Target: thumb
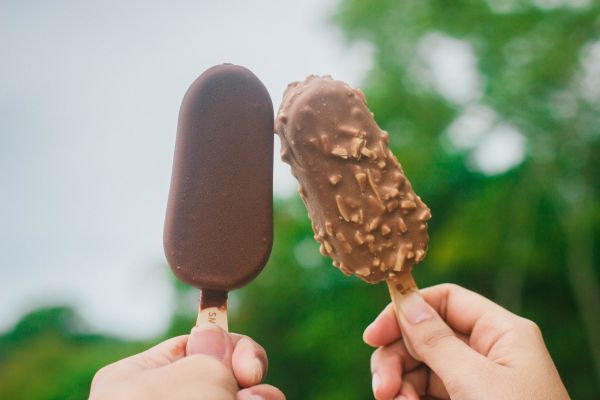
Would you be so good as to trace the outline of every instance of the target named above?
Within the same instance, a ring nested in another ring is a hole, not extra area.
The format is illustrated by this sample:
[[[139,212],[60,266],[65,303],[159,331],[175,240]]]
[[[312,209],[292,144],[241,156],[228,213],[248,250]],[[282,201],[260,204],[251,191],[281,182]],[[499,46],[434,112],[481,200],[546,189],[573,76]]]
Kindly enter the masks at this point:
[[[480,354],[475,351],[457,337],[452,330],[429,304],[424,300],[419,291],[413,291],[403,297],[399,304],[399,308],[396,312],[405,343],[410,352],[415,358],[423,361],[436,373],[445,384],[449,382],[459,383],[461,379],[468,379],[472,372],[481,369],[488,360]]]
[[[193,328],[189,336],[186,348],[186,356],[199,354],[211,356],[224,363],[227,367],[231,368],[231,362],[234,345],[229,334],[215,324],[205,323]]]

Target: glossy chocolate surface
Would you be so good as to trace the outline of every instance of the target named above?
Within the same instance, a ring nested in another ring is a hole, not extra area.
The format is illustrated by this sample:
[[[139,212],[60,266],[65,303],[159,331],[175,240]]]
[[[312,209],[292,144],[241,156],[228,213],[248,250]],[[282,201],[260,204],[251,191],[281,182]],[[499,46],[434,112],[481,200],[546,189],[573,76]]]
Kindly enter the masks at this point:
[[[257,77],[246,68],[229,64],[209,68],[189,88],[183,100],[180,110],[171,183],[164,232],[164,247],[167,259],[175,275],[184,282],[199,288],[225,291],[241,287],[258,275],[264,266],[271,251],[273,236],[272,190],[273,144],[273,107],[267,90]]]

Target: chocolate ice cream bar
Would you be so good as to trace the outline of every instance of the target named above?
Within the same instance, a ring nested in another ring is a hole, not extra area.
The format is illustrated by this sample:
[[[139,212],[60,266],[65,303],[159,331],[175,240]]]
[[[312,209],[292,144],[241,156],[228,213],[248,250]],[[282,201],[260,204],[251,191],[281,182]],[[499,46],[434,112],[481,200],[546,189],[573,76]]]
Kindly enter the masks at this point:
[[[226,303],[227,292],[245,285],[261,272],[271,252],[273,226],[272,205],[273,125],[273,109],[270,97],[265,87],[255,75],[244,67],[228,64],[208,68],[190,87],[183,100],[180,110],[171,183],[164,232],[164,247],[167,259],[175,275],[181,280],[202,290],[202,308],[210,307],[223,308]]]

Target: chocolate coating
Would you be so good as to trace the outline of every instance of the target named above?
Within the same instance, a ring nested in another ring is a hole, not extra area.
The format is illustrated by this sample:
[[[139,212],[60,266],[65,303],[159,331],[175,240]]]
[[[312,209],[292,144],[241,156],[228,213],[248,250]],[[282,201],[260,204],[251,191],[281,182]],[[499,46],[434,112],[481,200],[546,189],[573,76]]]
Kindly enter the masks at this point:
[[[175,275],[184,282],[199,288],[225,291],[243,286],[259,274],[269,257],[273,236],[272,185],[273,150],[273,106],[267,90],[257,77],[246,68],[228,64],[211,67],[194,81],[185,95],[180,110],[173,168],[164,232],[164,247],[167,259]]]
[[[299,182],[299,191],[308,211],[316,240],[321,243],[321,252],[334,260],[333,264],[347,275],[353,274],[372,284],[394,277],[424,259],[428,244],[427,221],[431,216],[430,210],[413,190],[394,154],[388,149],[388,134],[379,128],[367,106],[362,92],[330,77],[309,76],[304,82],[296,82],[289,85],[277,117],[276,130],[282,143],[281,158],[291,165],[293,174]]]

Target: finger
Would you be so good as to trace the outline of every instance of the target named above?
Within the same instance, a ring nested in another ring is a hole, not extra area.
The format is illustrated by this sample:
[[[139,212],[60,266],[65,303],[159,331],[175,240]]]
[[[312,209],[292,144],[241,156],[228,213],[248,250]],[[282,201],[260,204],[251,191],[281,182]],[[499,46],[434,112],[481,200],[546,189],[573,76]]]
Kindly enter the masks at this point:
[[[265,400],[285,400],[285,395],[277,388],[273,386],[265,384],[255,386],[239,391],[237,395],[236,400],[258,400],[256,399]]]
[[[402,368],[400,355],[393,351],[386,351],[383,347],[376,350],[373,354],[371,358],[372,386],[374,397],[378,400],[392,399],[395,394],[399,392],[402,380]]]
[[[501,335],[518,324],[519,317],[481,295],[453,284],[443,284],[424,289],[421,292],[426,301],[436,310],[452,329],[472,337],[471,346],[479,353],[487,355],[489,350]]]
[[[449,398],[448,393],[443,383],[434,371],[426,371],[425,367],[421,369],[422,363],[411,357],[401,339],[393,344],[380,348],[374,352],[371,358],[371,370],[373,375],[378,374],[380,389],[378,393],[384,398],[392,393],[397,393],[397,388],[396,381],[400,381],[402,387],[404,378],[398,380],[397,377],[419,373],[424,375],[428,375],[428,382],[425,386],[427,389],[427,394],[434,397],[444,399]],[[459,333],[458,338],[464,342],[469,340]],[[398,361],[395,356],[399,357]]]
[[[452,330],[423,298],[417,291],[406,294],[399,303],[398,318],[408,350],[412,349],[414,357],[424,361],[442,380],[447,388],[449,382],[455,382],[463,380],[475,371],[488,367],[491,361],[472,349],[456,336]]]
[[[210,356],[224,363],[224,366],[231,367],[231,361],[234,347],[232,339],[228,333],[215,324],[203,323],[193,328],[189,336],[186,349],[186,355],[191,355],[200,354]]]
[[[402,387],[400,393],[410,398],[412,397],[405,395],[405,384],[415,391],[414,395],[419,396],[423,396],[425,395],[433,397],[437,399],[448,399],[450,398],[443,384],[438,376],[428,368],[423,366],[403,375],[402,380],[403,378]],[[409,389],[407,392],[412,393]]]
[[[394,369],[393,372],[399,374],[408,372],[420,366],[421,362],[410,355],[403,340],[401,339],[387,345],[379,347],[373,354],[371,358],[371,368],[372,372],[379,370],[388,370],[394,367],[400,366],[402,369]],[[461,333],[454,332],[458,339],[467,344],[469,343],[469,338]],[[396,317],[394,316],[397,325],[398,325]],[[399,362],[395,361],[399,358]]]
[[[127,365],[130,360],[136,367],[143,369],[149,369],[161,367],[172,363],[184,357],[185,353],[186,345],[188,341],[188,334],[168,339],[143,352],[127,358],[119,362]]]
[[[516,315],[478,294],[453,284],[443,284],[420,290],[422,295],[430,305],[434,308],[453,330],[470,336],[478,321],[481,328],[485,328],[490,323],[497,328],[501,324],[505,326],[512,326],[518,318]],[[380,314],[371,325],[367,327],[363,335],[363,339],[367,344],[377,347],[388,344],[398,339],[402,335],[396,324],[395,317],[392,305],[388,305]]]
[[[437,374],[433,371],[429,370],[428,373],[428,381],[426,385],[426,394],[435,398],[440,399],[449,399],[450,397],[446,388],[444,384]]]
[[[419,372],[418,370],[406,376],[404,380],[401,388],[400,393],[394,400],[420,400],[420,393],[424,393],[422,389],[420,390],[416,388],[416,383],[414,381],[419,379],[423,380],[427,378],[421,378],[415,375]],[[419,375],[424,375],[424,371],[421,370]],[[423,384],[421,382],[420,386]]]
[[[160,373],[160,377],[157,381],[158,385],[168,391],[174,388],[187,388],[191,390],[200,387],[204,387],[219,388],[219,390],[230,393],[232,398],[238,390],[237,382],[230,368],[226,367],[223,362],[210,355],[195,354],[189,355],[169,365],[150,372]]]
[[[363,341],[368,344],[374,347],[378,347],[386,345],[396,341],[401,337],[401,334],[394,311],[393,307],[390,303],[365,330],[363,334]]]
[[[266,352],[263,347],[249,337],[241,336],[234,339],[235,345],[232,357],[232,365],[234,374],[241,387],[248,387],[259,384],[263,380],[266,375],[268,367],[268,362]]]
[[[402,340],[400,340],[392,344],[381,347],[374,352],[371,358],[371,369],[373,377],[373,389],[376,399],[392,398],[399,391],[402,381],[401,377],[403,373],[417,368],[421,363],[413,358],[409,355]]]

